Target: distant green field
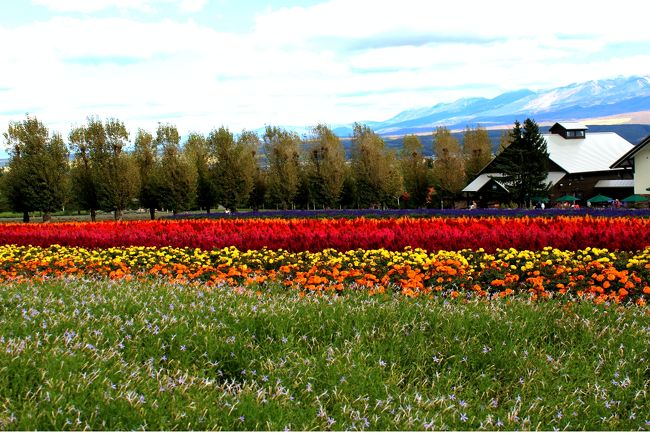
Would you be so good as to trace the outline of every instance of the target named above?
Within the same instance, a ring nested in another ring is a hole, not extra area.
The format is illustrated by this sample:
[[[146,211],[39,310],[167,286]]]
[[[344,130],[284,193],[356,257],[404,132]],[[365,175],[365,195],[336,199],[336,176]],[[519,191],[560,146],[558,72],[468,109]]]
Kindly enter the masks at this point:
[[[124,283],[71,280],[11,285],[0,290],[0,430],[219,430],[457,430],[637,430],[650,428],[649,382],[650,322],[648,307],[625,307],[516,300],[466,303],[389,296],[375,297],[354,293],[345,297],[301,297],[279,288],[260,294],[254,286],[236,291],[153,283]]]

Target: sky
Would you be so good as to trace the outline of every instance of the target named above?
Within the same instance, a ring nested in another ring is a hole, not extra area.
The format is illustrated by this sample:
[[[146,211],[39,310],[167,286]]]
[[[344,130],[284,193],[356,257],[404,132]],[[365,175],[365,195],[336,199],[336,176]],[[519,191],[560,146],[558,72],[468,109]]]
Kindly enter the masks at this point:
[[[524,88],[539,90],[597,79],[650,74],[650,29],[640,1],[620,0],[613,2],[572,0],[536,2],[515,1],[413,0],[4,0],[0,2],[0,134],[5,132],[10,121],[22,121],[28,113],[67,138],[70,128],[84,124],[89,116],[121,119],[134,137],[138,127],[154,132],[159,122],[175,124],[183,137],[190,132],[206,133],[223,125],[235,132],[273,125],[289,127],[385,120],[406,109],[431,106],[465,97],[494,97],[504,92]]]

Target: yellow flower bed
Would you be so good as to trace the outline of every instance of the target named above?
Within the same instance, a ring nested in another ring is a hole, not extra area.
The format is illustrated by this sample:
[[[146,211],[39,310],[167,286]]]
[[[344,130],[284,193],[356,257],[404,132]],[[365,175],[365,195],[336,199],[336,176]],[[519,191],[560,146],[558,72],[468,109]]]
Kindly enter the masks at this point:
[[[272,286],[281,286],[304,293],[344,292],[350,290],[363,290],[370,294],[399,292],[407,296],[437,295],[458,298],[484,297],[489,298],[526,294],[533,300],[561,295],[572,298],[587,298],[599,303],[629,301],[644,305],[650,293],[650,248],[636,252],[611,252],[605,249],[588,248],[571,252],[547,248],[540,251],[505,249],[490,253],[469,250],[428,252],[424,250],[407,248],[401,251],[375,250],[355,250],[343,252],[330,249],[319,252],[289,252],[281,250],[257,250],[241,251],[233,247],[208,251],[190,248],[142,247],[91,249],[53,245],[47,248],[27,246],[3,245],[0,249],[0,281],[75,277],[79,278],[128,279],[164,278],[175,283],[230,286],[236,287],[256,285],[261,289]]]

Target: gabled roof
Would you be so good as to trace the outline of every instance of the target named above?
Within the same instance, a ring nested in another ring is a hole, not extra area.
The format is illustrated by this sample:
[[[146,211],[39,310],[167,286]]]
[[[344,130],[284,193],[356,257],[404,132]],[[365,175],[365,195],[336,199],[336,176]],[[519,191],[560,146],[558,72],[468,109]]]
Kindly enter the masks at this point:
[[[609,167],[613,169],[622,168],[629,166],[628,162],[633,159],[635,155],[639,152],[646,146],[650,145],[650,135],[649,135],[638,144],[630,149],[618,159],[613,163]]]
[[[507,185],[499,181],[499,177],[502,177],[503,175],[499,173],[482,173],[461,191],[464,192],[477,192],[485,186],[490,180],[494,180],[498,184],[505,190],[508,191]],[[567,173],[561,172],[553,172],[549,172],[546,178],[545,183],[553,186],[559,182]]]
[[[567,173],[559,172],[555,172],[549,171],[545,182],[551,186],[555,186],[566,174]]]
[[[600,133],[589,133],[583,139],[577,140],[566,139],[559,134],[544,134],[550,159],[569,174],[603,171],[608,171],[621,155],[631,150],[634,146],[614,132],[602,132]]]
[[[481,174],[476,178],[461,191],[464,192],[477,192],[487,184],[490,180],[494,179],[496,183],[497,183],[507,191],[507,188],[501,183],[497,179],[503,175],[496,173],[485,173]]]
[[[558,126],[566,130],[588,130],[588,127],[580,123],[576,122],[556,122],[552,127],[551,125],[550,130],[554,130]]]
[[[566,174],[598,172],[606,172],[624,167],[615,165],[626,158],[619,155],[633,155],[633,150],[639,151],[642,147],[650,144],[650,135],[636,147],[615,133],[611,132],[602,132],[600,133],[590,133],[579,139],[567,139],[559,134],[543,134],[553,169],[549,174],[547,181],[554,185]],[[498,156],[481,169],[479,176],[463,189],[464,192],[475,192],[482,188],[492,177],[499,176],[490,170]]]
[[[566,139],[558,134],[542,134],[546,142],[550,160],[568,174],[606,171],[623,167],[614,167],[613,164],[619,159],[620,155],[625,154],[635,148],[632,144],[615,133],[611,132],[602,132],[598,133],[590,133],[578,140],[574,139]],[[490,168],[498,156],[480,170],[480,174],[490,172]]]
[[[601,179],[595,184],[595,188],[634,188],[634,179],[611,179],[607,180],[605,179]]]

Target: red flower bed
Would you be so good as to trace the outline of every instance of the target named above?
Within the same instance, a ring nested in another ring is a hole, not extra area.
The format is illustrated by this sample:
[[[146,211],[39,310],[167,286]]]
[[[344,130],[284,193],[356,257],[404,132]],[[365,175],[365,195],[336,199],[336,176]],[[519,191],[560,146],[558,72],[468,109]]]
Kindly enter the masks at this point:
[[[395,219],[245,219],[76,223],[26,224],[0,224],[0,244],[10,244],[48,246],[54,244],[100,248],[116,246],[153,246],[198,247],[206,250],[234,246],[241,250],[268,248],[295,251],[315,251],[331,248],[340,250],[385,248],[391,250],[400,250],[407,247],[437,250],[483,249],[490,251],[500,248],[538,250],[546,246],[569,250],[591,247],[625,250],[640,250],[650,245],[650,220],[633,218],[558,217],[552,218],[433,218],[425,219],[404,217]]]

